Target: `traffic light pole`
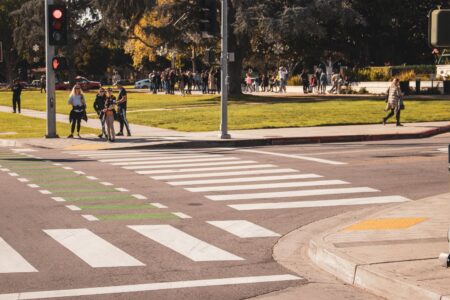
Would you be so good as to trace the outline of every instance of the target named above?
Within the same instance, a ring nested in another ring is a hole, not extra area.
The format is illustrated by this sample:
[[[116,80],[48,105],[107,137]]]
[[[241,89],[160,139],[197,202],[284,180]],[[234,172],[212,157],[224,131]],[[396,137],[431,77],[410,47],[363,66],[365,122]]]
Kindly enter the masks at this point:
[[[221,76],[221,120],[220,131],[221,129],[220,138],[223,139],[229,139],[232,137],[228,133],[228,112],[227,108],[229,79],[228,78],[228,5],[227,0],[222,0],[221,17]]]
[[[47,99],[46,103],[47,111],[47,131],[45,137],[48,138],[58,138],[56,130],[56,108],[55,85],[55,73],[52,67],[52,60],[55,54],[55,47],[50,45],[49,40],[49,12],[48,5],[53,4],[53,0],[45,0],[45,26],[46,36],[45,40],[46,44],[46,95]]]

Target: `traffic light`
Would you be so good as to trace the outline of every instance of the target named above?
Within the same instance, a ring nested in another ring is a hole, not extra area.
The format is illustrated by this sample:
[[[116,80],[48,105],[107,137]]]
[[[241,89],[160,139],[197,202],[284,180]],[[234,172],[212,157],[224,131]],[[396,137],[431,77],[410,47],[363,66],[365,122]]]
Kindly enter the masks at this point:
[[[65,57],[54,57],[52,60],[52,68],[55,72],[60,71],[67,69],[68,65],[67,60]]]
[[[62,5],[48,5],[48,22],[49,22],[48,26],[49,44],[55,46],[55,45],[62,46],[67,44],[67,20],[68,22],[66,7]]]
[[[430,46],[434,47],[445,48],[450,47],[450,9],[438,9],[430,11],[429,16],[429,38],[428,36]]]
[[[200,26],[200,31],[203,37],[211,37],[217,35],[217,9],[216,0],[200,0],[201,8]]]

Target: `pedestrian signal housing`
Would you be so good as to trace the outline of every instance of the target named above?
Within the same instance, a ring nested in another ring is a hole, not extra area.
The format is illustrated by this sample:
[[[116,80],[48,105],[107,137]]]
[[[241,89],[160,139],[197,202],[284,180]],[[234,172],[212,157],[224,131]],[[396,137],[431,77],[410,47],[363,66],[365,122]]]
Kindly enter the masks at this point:
[[[55,72],[57,71],[61,71],[67,69],[68,65],[67,63],[67,59],[64,57],[54,57],[52,60],[52,68]]]
[[[450,9],[438,9],[430,11],[429,16],[429,43],[431,47],[445,48],[450,47]]]

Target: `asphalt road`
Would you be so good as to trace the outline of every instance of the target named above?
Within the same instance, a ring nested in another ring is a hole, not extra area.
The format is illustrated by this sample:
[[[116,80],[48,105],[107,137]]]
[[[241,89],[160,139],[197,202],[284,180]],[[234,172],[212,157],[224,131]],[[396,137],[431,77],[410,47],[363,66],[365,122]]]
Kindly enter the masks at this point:
[[[184,149],[121,151],[60,151],[44,149],[18,149],[0,148],[0,299],[36,299],[62,297],[79,299],[244,299],[308,283],[300,274],[293,274],[276,263],[272,257],[272,247],[282,235],[314,221],[371,205],[409,201],[448,192],[448,166],[446,149],[450,140],[448,134],[428,139],[381,142],[263,147],[239,149]]]

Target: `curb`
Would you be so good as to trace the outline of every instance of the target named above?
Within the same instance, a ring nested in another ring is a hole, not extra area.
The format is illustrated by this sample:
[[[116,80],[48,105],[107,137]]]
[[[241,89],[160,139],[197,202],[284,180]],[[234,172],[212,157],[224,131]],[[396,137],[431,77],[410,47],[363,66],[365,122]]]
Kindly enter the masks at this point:
[[[423,299],[426,300],[450,300],[450,295],[441,294],[416,284],[402,280],[385,271],[379,270],[379,263],[370,264],[361,261],[341,252],[337,249],[323,241],[326,236],[332,232],[332,230],[325,230],[320,233],[315,235],[309,242],[307,253],[312,262],[322,269],[335,276],[342,281],[355,287],[363,289],[387,299],[398,300]],[[333,224],[340,227],[346,224],[352,224],[362,216],[361,212],[350,212],[330,218]],[[396,205],[384,206],[375,212],[379,212],[389,208],[401,207],[402,203]],[[368,216],[374,214],[372,213],[365,215]],[[429,199],[430,197],[424,199]]]
[[[242,147],[263,146],[286,145],[304,144],[325,143],[350,142],[380,141],[385,140],[417,139],[426,138],[445,133],[450,132],[450,125],[441,127],[416,133],[392,134],[358,135],[327,136],[303,137],[290,137],[276,138],[254,139],[220,140],[215,140],[209,141],[205,140],[193,141],[177,141],[154,145],[129,146],[114,148],[117,149],[137,149],[160,148],[203,148],[226,147]]]

